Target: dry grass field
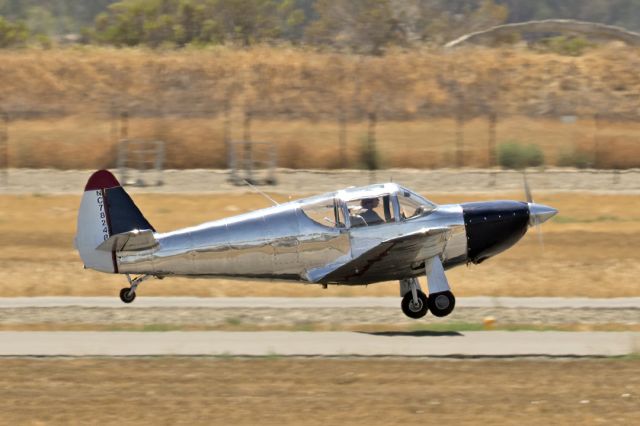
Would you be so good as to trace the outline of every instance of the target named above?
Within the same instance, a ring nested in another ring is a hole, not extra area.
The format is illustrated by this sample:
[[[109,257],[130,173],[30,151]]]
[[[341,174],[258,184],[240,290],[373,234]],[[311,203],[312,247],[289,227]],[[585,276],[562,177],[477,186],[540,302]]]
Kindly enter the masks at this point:
[[[5,359],[0,360],[0,424],[89,424],[254,425],[258,424],[333,425],[446,424],[555,425],[636,424],[640,414],[640,362],[636,359],[591,360],[482,360],[458,361],[395,359],[382,360],[324,359],[127,358],[113,359]]]
[[[9,163],[13,167],[73,169],[90,169],[115,167],[117,156],[117,143],[113,133],[115,123],[96,114],[43,119],[17,120],[10,123]],[[509,142],[538,145],[544,154],[546,165],[559,164],[559,159],[577,151],[585,154],[587,161],[594,161],[594,146],[598,144],[597,166],[605,168],[638,167],[640,155],[640,125],[634,122],[596,122],[592,119],[582,119],[574,123],[562,123],[559,119],[531,118],[520,116],[499,120],[496,130],[498,143]],[[278,153],[278,166],[296,169],[307,168],[318,169],[362,166],[362,151],[367,133],[367,121],[360,121],[348,123],[345,158],[340,157],[339,127],[337,121],[293,119],[257,119],[252,121],[251,134],[252,140],[274,142]],[[220,118],[134,118],[129,121],[129,137],[138,140],[163,140],[167,142],[165,168],[224,168],[228,167],[224,136],[224,120]],[[381,168],[437,168],[454,166],[456,161],[456,123],[452,118],[432,118],[423,120],[397,121],[380,121],[375,129]],[[483,117],[466,122],[464,133],[464,166],[485,167],[489,165],[488,147],[488,124]],[[234,125],[231,129],[231,138],[238,141],[243,139],[242,118],[234,114]]]
[[[568,296],[603,297],[640,296],[640,289],[637,278],[640,274],[640,198],[636,195],[599,195],[591,193],[562,193],[537,196],[535,201],[555,206],[561,213],[549,223],[544,224],[544,251],[538,244],[535,232],[528,234],[516,247],[482,264],[456,268],[448,272],[449,279],[457,296]],[[79,196],[48,196],[33,194],[0,197],[0,296],[95,295],[115,295],[126,282],[122,275],[109,275],[83,269],[81,262],[72,245]],[[330,286],[326,291],[319,286],[265,281],[197,280],[180,278],[147,281],[139,288],[140,295],[247,296],[377,296],[398,294],[397,282],[363,287]],[[165,231],[267,206],[264,199],[257,194],[223,194],[210,196],[142,194],[134,197],[138,206],[159,231]],[[460,195],[431,194],[431,198],[438,203],[504,198],[519,199],[522,194]],[[274,193],[274,198],[281,201],[285,198]]]
[[[447,167],[454,164],[456,131],[454,118],[462,111],[465,116],[465,166],[487,167],[488,110],[497,110],[497,142],[514,141],[541,146],[548,164],[556,164],[559,156],[580,149],[591,155],[598,144],[597,168],[624,168],[640,166],[640,128],[637,124],[640,56],[637,49],[611,45],[574,58],[516,48],[504,49],[473,48],[444,52],[440,50],[393,51],[381,57],[316,52],[297,49],[258,47],[240,51],[226,48],[174,51],[149,51],[142,49],[77,48],[46,51],[0,51],[0,111],[9,111],[9,162],[12,167],[97,168],[115,165],[119,112],[129,111],[128,137],[147,140],[160,139],[168,142],[168,168],[225,167],[223,116],[228,104],[232,139],[242,139],[244,110],[252,111],[251,135],[253,140],[273,142],[280,148],[280,166],[293,168],[358,167],[369,111],[378,113],[377,137],[383,167]],[[347,164],[337,162],[340,114],[347,114]],[[564,115],[578,115],[578,122],[560,122]]]
[[[307,117],[333,116],[340,105],[359,117],[374,109],[384,116],[406,118],[422,111],[449,115],[457,106],[456,91],[464,91],[466,108],[472,112],[485,111],[487,106],[499,107],[500,111],[509,114],[546,114],[567,111],[579,113],[597,112],[609,114],[634,111],[640,79],[635,71],[639,64],[638,48],[610,44],[576,57],[537,52],[524,48],[494,48],[472,47],[447,51],[436,49],[393,50],[380,57],[335,53],[292,48],[261,46],[245,49],[221,48],[175,50],[119,49],[89,47],[49,50],[3,50],[0,54],[0,90],[3,109],[32,116],[40,114],[59,115],[90,111],[107,113],[125,108],[135,115],[174,114],[186,115],[221,113],[226,99],[236,106],[249,106],[256,114],[283,114]]]

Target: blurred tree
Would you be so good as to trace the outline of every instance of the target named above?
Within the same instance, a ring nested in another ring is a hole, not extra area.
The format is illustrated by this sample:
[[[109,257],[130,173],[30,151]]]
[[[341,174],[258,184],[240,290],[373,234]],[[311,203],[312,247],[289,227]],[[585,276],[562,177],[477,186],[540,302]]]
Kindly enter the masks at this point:
[[[270,40],[284,40],[295,43],[305,41],[320,45],[330,45],[366,53],[380,54],[389,45],[426,42],[440,44],[466,33],[502,23],[552,18],[568,18],[617,25],[633,30],[640,30],[640,0],[349,0],[76,0],[0,0],[0,16],[11,22],[23,20],[33,33],[56,35],[83,32],[83,39],[122,46],[144,44],[155,46],[165,43],[180,46],[191,43],[212,43],[233,42],[244,45]]]
[[[506,22],[509,14],[508,7],[493,0],[472,1],[468,0],[413,0],[413,12],[406,15],[412,20],[410,26],[412,27],[415,39],[440,44],[464,34],[498,25]]]
[[[49,10],[39,6],[35,6],[28,9],[26,13],[26,24],[32,34],[33,33],[51,35],[56,31],[56,23],[55,19]]]
[[[493,0],[483,0],[478,8],[469,13],[465,20],[469,30],[474,31],[501,24],[507,21],[508,15],[508,6],[496,4]]]
[[[130,45],[145,44],[152,46],[169,43],[181,46],[190,43],[220,43],[226,41],[234,42],[246,46],[257,42],[279,38],[294,38],[301,33],[305,18],[304,12],[298,8],[293,0],[148,0],[126,0],[110,5],[109,11],[98,16],[95,23],[95,37],[98,41],[120,45]]]
[[[341,47],[347,47],[353,50],[373,54],[381,54],[385,46],[404,42],[406,36],[402,33],[400,23],[394,15],[392,0],[353,0],[349,1],[333,0],[317,0],[315,8],[318,18],[307,27],[306,35],[310,42],[318,44],[329,44]]]
[[[561,18],[582,20],[622,26],[632,30],[640,30],[640,0],[539,0],[535,1],[525,0],[496,0],[501,4],[508,6],[509,10],[509,22],[520,22],[539,19]]]
[[[262,40],[278,38],[281,29],[278,24],[277,13],[277,3],[272,0],[219,0],[212,2],[213,18],[218,20],[223,31],[225,38],[238,42],[246,46]]]
[[[78,32],[84,26],[91,24],[99,13],[105,11],[106,7],[117,0],[1,0],[0,1],[0,15],[10,20],[22,20],[27,21],[28,25],[33,25],[29,21],[35,18],[34,14],[41,17],[45,14],[49,15],[52,21],[51,26],[47,31],[57,34],[65,34],[71,32]]]
[[[279,25],[281,30],[281,37],[293,41],[297,41],[302,39],[304,32],[304,28],[307,23],[307,16],[304,9],[299,6],[296,0],[283,0],[278,6]]]
[[[29,32],[25,23],[20,21],[16,22],[10,22],[1,17],[0,18],[0,48],[17,46],[25,43],[29,36]]]

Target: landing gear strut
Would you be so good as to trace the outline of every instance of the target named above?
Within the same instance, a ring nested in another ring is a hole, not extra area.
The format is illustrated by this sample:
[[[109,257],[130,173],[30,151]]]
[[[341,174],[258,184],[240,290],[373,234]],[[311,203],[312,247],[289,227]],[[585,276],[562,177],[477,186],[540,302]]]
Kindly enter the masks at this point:
[[[148,279],[152,277],[152,275],[142,275],[132,279],[129,274],[126,274],[128,280],[131,287],[121,289],[119,296],[120,296],[121,301],[128,304],[133,302],[136,297],[136,291],[139,284]]]
[[[403,313],[408,317],[416,319],[424,317],[429,310],[435,317],[444,317],[450,314],[455,308],[455,298],[450,289],[441,260],[438,255],[425,260],[425,271],[427,278],[429,293],[428,297],[421,290],[419,282],[417,278],[400,279],[400,293],[403,298],[401,305]]]
[[[427,278],[429,291],[428,303],[428,307],[434,316],[439,317],[444,317],[448,315],[454,310],[455,304],[455,298],[450,289],[441,260],[439,256],[435,256],[425,262],[425,270]]]

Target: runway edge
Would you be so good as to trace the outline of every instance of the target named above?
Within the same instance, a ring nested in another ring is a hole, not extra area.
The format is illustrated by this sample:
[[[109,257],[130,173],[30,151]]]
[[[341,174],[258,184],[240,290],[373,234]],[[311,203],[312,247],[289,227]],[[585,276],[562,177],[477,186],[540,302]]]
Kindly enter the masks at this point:
[[[374,357],[378,356],[421,357],[523,357],[538,356],[561,357],[597,357],[624,356],[640,353],[640,332],[513,332],[491,331],[465,332],[392,332],[370,333],[346,332],[228,332],[211,331],[207,332],[0,332],[0,356],[245,356],[351,356]]]

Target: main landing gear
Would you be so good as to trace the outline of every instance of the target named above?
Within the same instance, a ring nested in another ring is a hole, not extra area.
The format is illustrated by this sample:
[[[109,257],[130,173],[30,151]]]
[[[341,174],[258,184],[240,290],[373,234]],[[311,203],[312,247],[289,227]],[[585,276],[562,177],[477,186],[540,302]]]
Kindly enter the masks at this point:
[[[408,278],[400,281],[400,289],[403,296],[401,305],[403,313],[410,318],[417,319],[424,317],[428,311],[428,297],[421,291],[419,282],[417,278]]]
[[[136,291],[139,284],[148,279],[154,277],[151,275],[142,275],[132,279],[129,274],[126,274],[128,280],[131,287],[121,289],[119,294],[121,301],[128,304],[133,302],[136,297]]]
[[[410,318],[417,319],[424,317],[429,310],[435,317],[444,317],[450,314],[455,308],[455,298],[450,290],[439,255],[425,261],[425,267],[429,290],[429,296],[422,292],[418,278],[411,278],[400,280],[400,292],[402,297],[402,301],[401,305],[403,313]]]
[[[444,317],[450,314],[454,310],[455,304],[455,298],[453,294],[449,291],[444,292],[436,293],[430,295],[428,299],[428,305],[429,309],[434,316],[439,317]]]

